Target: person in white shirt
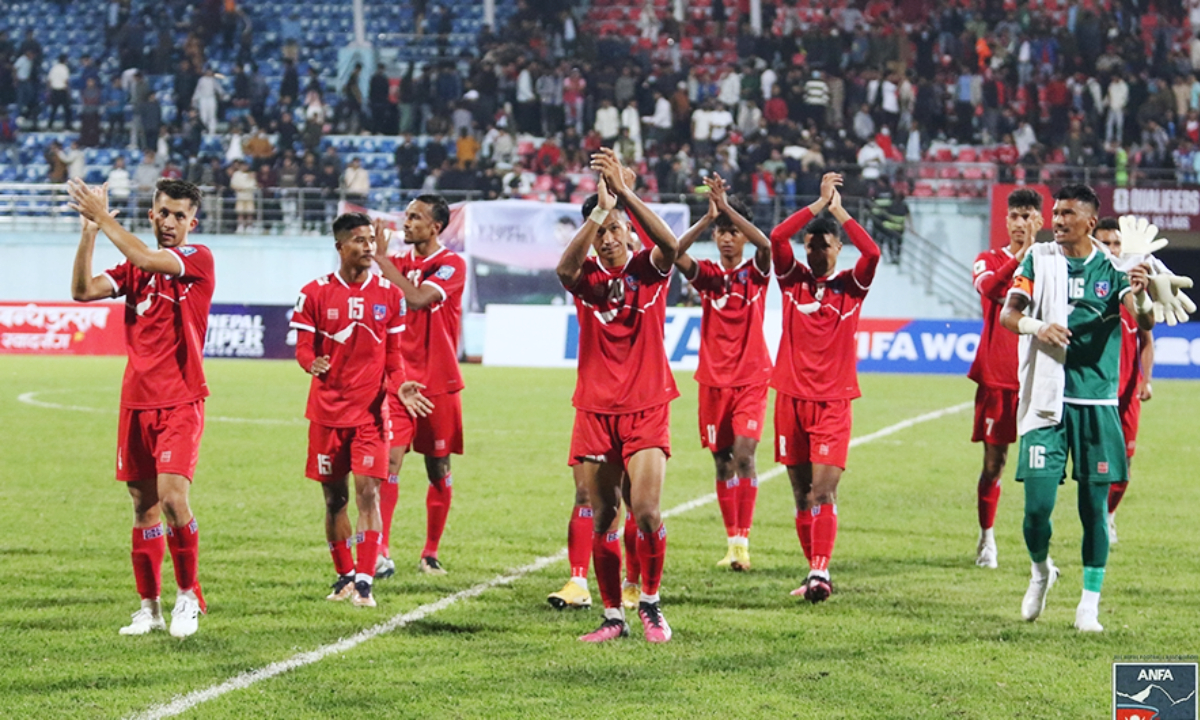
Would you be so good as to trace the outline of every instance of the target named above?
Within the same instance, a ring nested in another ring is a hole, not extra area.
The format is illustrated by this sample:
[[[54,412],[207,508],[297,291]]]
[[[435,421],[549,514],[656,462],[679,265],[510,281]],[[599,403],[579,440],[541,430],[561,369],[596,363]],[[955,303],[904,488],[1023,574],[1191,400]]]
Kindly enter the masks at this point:
[[[711,113],[706,104],[695,109],[692,114],[692,146],[697,158],[706,158],[711,155],[712,150],[711,135],[712,130]]]
[[[80,146],[78,140],[73,140],[66,151],[61,151],[59,155],[60,159],[67,165],[68,170],[67,179],[84,179],[86,175],[86,166],[85,155]]]
[[[718,144],[723,141],[726,137],[730,128],[734,125],[734,119],[732,114],[724,105],[718,105],[715,109],[711,110],[709,116],[709,121],[711,126],[710,133],[710,138],[714,144]]]
[[[250,232],[253,227],[256,213],[256,192],[258,188],[257,179],[244,160],[237,160],[234,165],[235,169],[230,178],[230,188],[235,192],[235,210],[237,217],[237,230],[239,234]]]
[[[873,136],[859,151],[856,159],[858,164],[862,169],[862,179],[867,180],[875,180],[880,177],[883,164],[887,158]]]
[[[740,101],[741,87],[741,76],[737,71],[735,67],[731,65],[726,70],[719,81],[718,98],[719,102],[727,109],[734,107]]]
[[[598,132],[606,146],[611,146],[618,136],[620,131],[620,113],[610,100],[605,99],[601,101],[601,107],[597,109],[594,122],[594,129]]]
[[[1037,144],[1037,139],[1034,130],[1028,121],[1022,121],[1014,135],[1014,143],[1017,149],[1019,158],[1023,158],[1033,146]]]
[[[762,73],[760,79],[760,84],[763,101],[769,100],[772,96],[772,92],[776,83],[778,82],[778,76],[773,67],[768,66]]]
[[[350,201],[361,204],[366,198],[371,189],[368,171],[362,167],[360,159],[355,156],[347,166],[343,173],[342,184]]]
[[[198,80],[192,99],[192,105],[197,109],[201,122],[208,133],[217,133],[217,121],[218,99],[222,92],[217,80],[211,68],[207,68],[204,73]]]
[[[651,147],[655,144],[664,140],[668,135],[672,127],[672,116],[670,102],[657,89],[654,93],[655,103],[653,116],[642,116],[643,123],[647,128],[647,145]]]
[[[920,127],[917,123],[913,122],[910,126],[910,131],[906,142],[905,151],[905,161],[911,163],[919,163],[922,159],[922,139]]]
[[[1106,99],[1107,115],[1105,135],[1106,143],[1115,141],[1119,144],[1123,142],[1123,131],[1126,107],[1128,103],[1129,91],[1128,86],[1120,75],[1115,75],[1109,85]]]
[[[228,139],[228,146],[225,153],[225,164],[228,165],[245,159],[244,143],[240,128],[235,128]]]
[[[639,150],[638,156],[640,160],[640,149],[642,146],[642,137],[641,118],[638,110],[636,101],[630,101],[628,105],[621,111],[620,118],[621,129],[628,130],[629,137],[637,144]]]
[[[73,110],[69,90],[70,70],[67,64],[67,54],[61,54],[47,75],[47,83],[49,91],[49,118],[47,124],[47,130],[52,127],[57,115],[58,109],[62,107],[64,114],[64,130],[70,130],[73,123]]]

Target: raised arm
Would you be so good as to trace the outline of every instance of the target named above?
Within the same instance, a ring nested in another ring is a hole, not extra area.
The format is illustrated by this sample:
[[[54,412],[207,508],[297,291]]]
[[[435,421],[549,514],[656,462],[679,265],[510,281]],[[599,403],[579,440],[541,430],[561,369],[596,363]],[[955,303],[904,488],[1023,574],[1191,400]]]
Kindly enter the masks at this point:
[[[107,182],[98,188],[91,188],[80,179],[70,179],[68,183],[68,190],[72,201],[69,206],[86,219],[96,224],[131,264],[146,272],[180,276],[184,270],[183,262],[175,253],[165,249],[151,249],[119,223],[109,211]]]
[[[610,212],[616,208],[616,198],[609,192],[606,179],[602,175],[598,183],[598,204],[576,233],[564,251],[557,266],[556,271],[561,284],[569,291],[579,282],[583,264],[600,228]]]
[[[860,257],[853,271],[853,277],[860,287],[865,288],[871,284],[881,256],[880,249],[867,232],[843,207],[840,192],[835,190],[830,207],[831,214],[842,226],[853,243],[860,253]]]
[[[391,259],[387,254],[390,238],[390,234],[383,219],[376,219],[373,228],[376,246],[375,260],[381,272],[382,276],[400,288],[404,295],[408,307],[415,310],[419,310],[429,306],[441,300],[442,296],[433,286],[416,286],[396,268]]]
[[[73,267],[72,280],[72,297],[77,302],[89,302],[113,297],[118,290],[105,275],[92,276],[92,263],[95,240],[100,228],[94,223],[81,216],[82,232]]]
[[[638,196],[626,179],[623,168],[614,151],[609,148],[603,148],[592,156],[592,167],[601,173],[616,196],[624,203],[627,210],[655,246],[651,253],[651,262],[664,274],[670,270],[678,254],[678,242],[673,233],[663,220],[650,210]]]
[[[769,273],[771,265],[772,245],[771,240],[752,222],[731,206],[728,202],[727,188],[723,179],[714,172],[707,181],[710,188],[710,198],[717,206],[718,211],[726,215],[735,228],[739,230],[756,249],[754,261],[759,271],[765,275]]]
[[[841,185],[842,177],[839,173],[827,173],[822,177],[821,193],[816,201],[794,213],[773,229],[770,235],[772,261],[777,275],[782,276],[790,272],[796,262],[790,240],[828,206],[837,187]]]
[[[1122,300],[1126,308],[1134,315],[1139,329],[1145,331],[1151,331],[1155,324],[1154,309],[1154,303],[1148,292],[1149,282],[1149,264],[1143,263],[1132,268],[1128,273],[1131,291],[1127,293]]]
[[[677,254],[675,265],[688,280],[695,278],[698,267],[696,262],[687,252],[693,243],[708,229],[719,214],[713,196],[710,190],[708,209],[704,216],[691,226],[678,241]]]
[[[996,303],[1004,303],[1006,290],[1016,270],[1020,264],[1020,259],[1014,257],[998,269],[981,275],[975,280],[974,285],[980,295]]]

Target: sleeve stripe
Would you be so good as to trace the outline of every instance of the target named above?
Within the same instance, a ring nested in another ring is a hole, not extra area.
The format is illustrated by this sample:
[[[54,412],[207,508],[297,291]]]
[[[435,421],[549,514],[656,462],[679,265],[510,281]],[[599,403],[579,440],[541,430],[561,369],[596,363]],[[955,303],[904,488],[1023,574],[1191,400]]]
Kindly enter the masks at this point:
[[[426,280],[420,285],[424,286],[428,285],[436,289],[440,293],[443,302],[447,300],[448,296],[447,292],[439,285],[437,283]]]
[[[980,286],[981,281],[986,277],[990,275],[994,275],[994,271],[988,270],[978,275],[974,278],[973,285],[977,291],[981,291]]]
[[[108,280],[112,287],[112,296],[116,297],[120,290],[120,288],[117,283],[107,271],[100,274]]]
[[[860,282],[852,270],[850,274],[852,279],[858,287],[864,291],[868,291],[870,289],[869,286],[871,284],[864,285]]]
[[[1018,294],[1032,301],[1031,295],[1027,292],[1019,288],[1014,286],[1008,291],[1008,295]]]
[[[297,329],[304,330],[315,333],[316,329],[314,327],[294,321],[290,323],[290,327]]]
[[[1118,299],[1122,299],[1128,293],[1132,291],[1132,287],[1126,286],[1120,291],[1118,295]]]
[[[180,269],[178,273],[175,274],[175,277],[180,277],[186,273],[186,267],[184,261],[177,248],[170,248],[171,255],[175,257],[179,264]]]
[[[386,329],[388,334],[394,334],[402,332],[407,328],[404,324],[398,326]]]

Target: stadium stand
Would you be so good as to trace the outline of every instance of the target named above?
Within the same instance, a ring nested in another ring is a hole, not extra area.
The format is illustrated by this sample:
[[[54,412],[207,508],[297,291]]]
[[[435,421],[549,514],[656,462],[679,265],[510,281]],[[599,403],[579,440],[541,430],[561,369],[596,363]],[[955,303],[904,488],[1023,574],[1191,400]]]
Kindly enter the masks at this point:
[[[690,0],[679,20],[668,0],[581,4],[523,0],[496,0],[496,28],[485,26],[482,3],[457,0],[435,3],[364,2],[366,37],[384,68],[363,67],[358,83],[348,83],[350,68],[339,57],[355,40],[352,0],[303,4],[261,1],[15,0],[0,21],[0,211],[33,216],[58,212],[57,200],[25,185],[61,181],[71,172],[97,183],[111,177],[119,157],[136,196],[138,172],[184,176],[228,194],[236,160],[247,159],[261,198],[345,193],[345,166],[358,157],[370,187],[364,202],[390,205],[423,188],[474,197],[516,196],[575,201],[590,191],[585,154],[603,143],[614,147],[640,169],[647,193],[688,194],[708,169],[733,177],[735,189],[764,204],[812,194],[824,169],[847,171],[851,192],[866,197],[882,192],[933,198],[983,198],[992,183],[1080,179],[1118,183],[1194,183],[1200,173],[1200,36],[1181,3],[1032,2],[835,0],[764,4],[763,32],[753,32],[745,0]]]

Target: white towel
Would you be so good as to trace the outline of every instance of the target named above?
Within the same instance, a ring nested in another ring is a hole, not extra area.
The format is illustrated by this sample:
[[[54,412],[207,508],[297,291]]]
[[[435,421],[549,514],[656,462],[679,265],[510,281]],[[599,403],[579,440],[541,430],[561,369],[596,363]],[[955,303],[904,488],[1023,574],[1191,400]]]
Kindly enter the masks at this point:
[[[1019,434],[1023,435],[1035,429],[1057,425],[1062,419],[1063,400],[1065,392],[1065,369],[1066,349],[1042,342],[1032,335],[1021,335],[1019,345],[1019,370],[1020,392],[1017,418]],[[1031,249],[1034,277],[1033,297],[1026,315],[1049,324],[1066,326],[1069,312],[1067,259],[1057,243],[1034,244]]]

